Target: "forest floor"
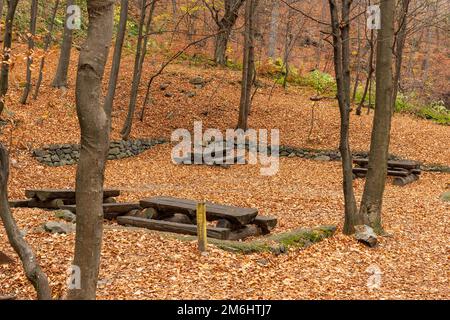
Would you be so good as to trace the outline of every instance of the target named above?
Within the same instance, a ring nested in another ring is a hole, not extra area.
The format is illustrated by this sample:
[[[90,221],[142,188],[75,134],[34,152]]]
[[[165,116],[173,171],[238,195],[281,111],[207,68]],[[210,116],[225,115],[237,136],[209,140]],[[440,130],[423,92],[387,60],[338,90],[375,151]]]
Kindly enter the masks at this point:
[[[107,162],[105,187],[122,189],[121,202],[159,195],[182,197],[259,208],[260,214],[276,216],[279,220],[276,232],[321,225],[337,225],[338,230],[335,236],[302,250],[292,250],[278,257],[268,253],[241,255],[223,251],[211,245],[207,256],[199,255],[194,242],[185,242],[154,232],[121,229],[105,228],[98,298],[103,299],[449,299],[449,280],[450,206],[439,199],[450,181],[450,174],[425,172],[418,181],[404,187],[393,186],[391,178],[387,181],[382,222],[390,236],[381,238],[378,247],[371,249],[342,234],[343,214],[343,201],[340,163],[315,161],[298,158],[280,158],[280,173],[271,177],[260,176],[258,165],[234,166],[228,169],[199,166],[177,166],[171,163],[171,145],[165,144],[154,147],[136,157]],[[0,141],[8,147],[13,162],[9,185],[10,199],[24,198],[24,188],[74,188],[76,166],[51,168],[41,165],[31,155],[31,150],[52,143],[76,143],[79,139],[74,93],[77,56],[73,55],[69,90],[63,93],[49,86],[56,67],[57,53],[51,52],[39,98],[24,106],[18,103],[25,71],[22,60],[13,66],[9,95],[6,102],[8,109],[6,118],[13,121],[1,127]],[[234,128],[237,121],[240,71],[190,65],[186,63],[169,66],[165,73],[155,81],[152,92],[154,104],[148,107],[144,121],[135,120],[132,137],[170,138],[171,132],[178,127],[192,130],[194,121],[202,120],[204,128]],[[334,100],[323,100],[314,107],[314,126],[310,135],[312,92],[310,88],[290,87],[285,91],[277,86],[271,95],[271,82],[264,79],[265,86],[257,91],[249,125],[255,129],[280,129],[281,144],[319,149],[337,149],[339,137],[339,112]],[[73,257],[74,234],[64,235],[33,232],[35,228],[47,221],[56,219],[52,212],[36,209],[13,209],[14,216],[36,253],[43,268],[49,276],[55,297],[63,297],[67,270]],[[395,114],[392,125],[391,153],[414,160],[450,165],[450,128],[414,117]],[[14,258],[14,264],[0,265],[0,295],[14,295],[22,299],[35,298],[34,290],[25,277],[18,258],[8,243],[3,227],[0,222],[0,250]],[[113,139],[117,139],[126,114],[132,68],[122,68],[113,115]],[[368,151],[373,113],[351,117],[351,143],[353,150]],[[369,290],[367,284],[371,275],[368,270],[372,265],[381,269],[381,288]],[[159,66],[156,60],[147,62],[143,76],[143,85]],[[195,90],[188,80],[195,76],[203,76],[208,82],[204,88]],[[365,180],[354,180],[355,195],[360,199]],[[125,55],[122,66],[133,66],[133,57]],[[196,95],[190,99],[180,91],[195,91]],[[161,82],[170,84],[164,92],[159,89]],[[142,84],[140,102],[145,91]],[[173,97],[164,96],[169,91]]]

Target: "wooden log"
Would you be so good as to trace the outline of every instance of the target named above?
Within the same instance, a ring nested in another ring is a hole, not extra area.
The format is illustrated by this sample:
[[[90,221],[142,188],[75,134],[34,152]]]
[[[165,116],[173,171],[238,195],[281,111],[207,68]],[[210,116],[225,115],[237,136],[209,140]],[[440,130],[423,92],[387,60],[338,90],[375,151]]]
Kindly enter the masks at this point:
[[[417,180],[418,180],[418,176],[414,174],[411,174],[405,177],[396,177],[393,182],[394,185],[399,186],[404,186]]]
[[[4,253],[0,251],[0,265],[5,264],[10,264],[14,262],[13,260]]]
[[[193,224],[189,216],[185,214],[176,213],[170,216],[167,216],[161,220],[172,222],[184,224]]]
[[[104,214],[105,213],[116,213],[125,214],[133,210],[137,210],[141,209],[139,203],[136,203],[129,202],[125,203],[103,203],[102,205]],[[60,207],[60,209],[67,210],[72,211],[70,212],[76,213],[76,205],[64,205]]]
[[[388,167],[395,167],[402,168],[410,170],[413,169],[418,169],[420,168],[420,164],[418,162],[410,160],[389,160],[388,163]],[[354,161],[353,162],[361,166],[361,167],[365,167],[368,165],[369,159],[365,158],[356,158],[352,160]]]
[[[11,209],[12,208],[24,208],[29,207],[29,201],[32,199],[27,199],[25,200],[11,200],[8,202]]]
[[[137,217],[119,216],[116,221],[121,225],[126,225],[136,227],[146,228],[152,230],[175,233],[193,235],[197,235],[197,226],[172,222],[158,220],[138,218]],[[228,239],[231,230],[224,228],[219,228],[207,227],[207,236],[211,238],[219,239],[224,240]]]
[[[65,189],[67,190],[61,189],[28,189],[24,191],[27,198],[36,198],[41,201],[45,201],[55,199],[75,199],[75,190]],[[103,194],[104,198],[116,197],[120,195],[120,190],[110,189],[105,189]]]
[[[404,171],[388,170],[387,173],[389,176],[393,176],[404,177],[408,176],[411,173],[407,170]],[[368,169],[366,168],[353,168],[352,172],[358,176],[363,176],[367,175]]]
[[[263,234],[267,234],[276,227],[277,223],[277,218],[269,216],[257,216],[252,223],[256,225],[261,228]]]
[[[249,237],[258,236],[260,236],[263,232],[260,227],[259,227],[255,225],[248,225],[236,230],[231,232],[229,236],[228,240],[241,240],[245,239]]]
[[[226,219],[230,221],[234,224],[245,225],[253,221],[257,215],[258,210],[253,208],[243,208],[216,204],[208,202],[206,204],[206,213],[208,221],[213,221],[221,219]],[[181,213],[189,215],[190,217],[195,216],[197,201],[186,199],[181,199],[169,197],[153,197],[155,198],[145,199],[140,201],[141,207],[146,208],[151,207],[162,213]]]
[[[41,201],[35,198],[30,200],[29,199],[28,206],[29,208],[33,208],[52,209],[58,209],[62,207],[63,206],[70,205],[75,202],[75,199],[56,199]]]

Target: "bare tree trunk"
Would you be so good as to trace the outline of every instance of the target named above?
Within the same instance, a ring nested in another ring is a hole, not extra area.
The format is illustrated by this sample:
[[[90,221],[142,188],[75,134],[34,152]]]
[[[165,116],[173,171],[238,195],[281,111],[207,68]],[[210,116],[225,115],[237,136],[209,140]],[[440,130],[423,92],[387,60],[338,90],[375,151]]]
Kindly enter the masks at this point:
[[[216,64],[220,65],[224,65],[227,63],[226,50],[227,52],[228,43],[232,30],[235,24],[238,17],[238,13],[245,0],[224,0],[224,14],[222,18],[219,18],[218,10],[213,6],[209,5],[208,2],[204,2],[208,9],[210,10],[212,17],[216,24],[219,30],[215,40],[215,45],[214,60]]]
[[[408,15],[410,0],[401,0],[401,8],[399,20],[399,28],[396,39],[395,54],[395,70],[394,77],[393,100],[393,106],[392,111],[396,110],[395,109],[395,104],[397,99],[398,91],[400,85],[403,56],[404,46],[405,48],[407,25]]]
[[[365,85],[363,94],[360,102],[356,110],[356,115],[361,115],[362,108],[366,99],[368,91],[369,90],[372,77],[375,70],[373,66],[374,54],[374,32],[372,29],[369,43],[370,47],[370,51],[368,63],[368,71]],[[369,102],[369,108],[368,108],[370,111],[370,104]],[[369,100],[370,98],[370,92],[369,94]]]
[[[113,33],[114,0],[87,0],[89,23],[87,39],[80,52],[76,85],[76,95],[77,113],[81,130],[81,152],[76,177],[76,195],[77,217],[74,265],[80,268],[80,288],[71,288],[68,295],[68,299],[95,299],[98,278],[103,229],[103,208],[102,210],[104,174],[107,155],[109,148],[109,140],[111,117],[111,113],[101,107],[102,80]]]
[[[107,113],[111,113],[115,94],[117,81],[120,68],[121,57],[123,44],[126,30],[126,26],[128,14],[128,7],[129,3],[128,0],[121,0],[121,7],[119,24],[116,39],[112,64],[107,95],[106,95],[104,104],[104,108]]]
[[[254,78],[255,69],[254,54],[254,39],[255,35],[254,16],[258,0],[247,0],[245,10],[245,42],[244,46],[243,69],[240,101],[239,116],[237,127],[246,131],[248,127],[248,117],[250,109],[251,99],[251,90]]]
[[[395,0],[386,0],[381,2],[381,30],[379,30],[377,49],[376,76],[376,102],[369,157],[368,171],[364,191],[361,202],[360,213],[364,216],[365,224],[370,225],[378,234],[383,232],[381,220],[382,203],[386,180],[392,112],[393,83],[392,62],[394,27]]]
[[[70,58],[72,43],[72,29],[68,27],[67,22],[68,18],[70,17],[70,13],[67,12],[68,8],[76,2],[73,0],[67,0],[66,9],[66,17],[64,23],[64,29],[63,36],[57,70],[53,81],[52,86],[58,88],[66,88],[68,84],[67,82],[68,70],[70,62]]]
[[[138,92],[142,74],[142,69],[143,63],[145,59],[147,47],[148,38],[156,2],[156,0],[152,0],[151,4],[150,11],[144,30],[144,23],[146,15],[146,0],[144,0],[142,10],[140,21],[139,30],[139,37],[136,51],[135,62],[132,85],[130,94],[130,98],[127,117],[121,132],[123,140],[127,140],[131,132],[133,120],[136,104]]]
[[[274,1],[273,4],[271,16],[270,29],[269,39],[268,50],[268,56],[273,59],[275,58],[275,53],[277,41],[278,31],[278,25],[279,21],[280,9],[279,1]]]
[[[27,61],[26,82],[23,94],[20,101],[22,105],[27,103],[28,96],[32,86],[32,72],[31,68],[33,61],[34,42],[34,38],[36,34],[36,24],[37,16],[38,4],[37,0],[32,0],[31,5],[30,27],[28,35],[28,46]]]
[[[0,21],[3,17],[3,7],[4,3],[3,0],[0,0]],[[0,25],[0,36],[1,38],[2,25]]]
[[[46,36],[44,46],[44,54],[41,59],[40,66],[38,74],[38,79],[35,87],[35,91],[33,97],[35,99],[37,99],[39,92],[40,86],[42,82],[43,74],[43,70],[45,63],[45,55],[47,52],[51,42],[52,38],[52,33],[56,16],[59,5],[60,0],[56,0],[53,10],[50,24],[47,35]]]
[[[352,156],[349,141],[350,94],[349,79],[349,41],[348,37],[349,31],[349,17],[351,0],[343,0],[342,9],[342,21],[340,21],[337,6],[335,0],[329,0],[330,10],[332,25],[335,70],[337,87],[338,93],[337,93],[340,112],[341,123],[340,136],[340,149],[342,160],[344,200],[345,208],[344,234],[350,234],[354,232],[354,226],[361,222],[361,218],[358,213],[353,189]]]
[[[5,103],[6,94],[8,90],[9,74],[9,62],[11,54],[12,36],[13,22],[18,2],[18,0],[7,0],[8,8],[7,15],[6,17],[4,42],[3,43],[3,57],[1,70],[0,81],[0,117],[3,111]]]
[[[8,193],[7,189],[9,174],[9,156],[3,145],[0,142],[0,217],[4,225],[9,242],[20,258],[27,278],[32,284],[36,290],[38,299],[43,300],[52,300],[51,289],[46,275],[42,270],[37,261],[36,257],[31,248],[24,239],[11,213],[8,202]]]

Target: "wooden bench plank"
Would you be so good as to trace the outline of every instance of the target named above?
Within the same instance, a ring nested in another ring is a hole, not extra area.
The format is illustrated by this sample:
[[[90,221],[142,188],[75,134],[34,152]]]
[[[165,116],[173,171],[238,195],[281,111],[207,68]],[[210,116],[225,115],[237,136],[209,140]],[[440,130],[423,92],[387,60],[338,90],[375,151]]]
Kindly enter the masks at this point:
[[[41,201],[45,201],[55,199],[75,199],[75,190],[67,189],[28,189],[24,191],[27,198],[36,198]],[[104,198],[115,197],[120,196],[120,190],[110,189],[104,189]]]
[[[394,185],[399,186],[404,186],[415,181],[419,179],[417,175],[413,174],[411,174],[405,177],[396,177],[393,182]]]
[[[206,204],[206,213],[208,221],[212,221],[222,219],[222,218],[230,220],[232,223],[240,225],[245,225],[252,222],[258,214],[258,210],[253,208],[243,208],[225,205],[221,205],[208,202]],[[146,199],[139,201],[142,208],[153,208],[163,213],[180,213],[187,214],[191,216],[195,216],[196,212],[197,201],[185,199],[181,199],[170,197],[153,197],[155,198]]]
[[[102,203],[103,211],[106,213],[114,212],[123,213],[128,213],[129,211],[142,209],[141,208],[139,203],[126,202],[128,203]],[[64,210],[68,210],[74,213],[76,213],[76,205],[65,205],[60,207],[60,208]]]
[[[388,170],[387,174],[390,176],[405,177],[409,175],[410,174],[409,171],[405,170],[407,171]],[[353,168],[353,173],[358,174],[362,174],[366,175],[368,171],[368,169],[366,168]]]
[[[269,216],[257,216],[252,223],[256,225],[261,228],[264,234],[270,233],[270,231],[274,229],[276,227],[277,223],[277,218]]]
[[[197,235],[197,225],[192,225],[173,222],[159,220],[149,219],[134,217],[125,216],[121,216],[117,218],[117,222],[121,225],[127,225],[129,226],[146,228],[152,230],[175,233],[193,235]],[[228,239],[230,233],[230,229],[209,227],[207,229],[207,236],[211,238],[219,239],[224,240]]]
[[[407,169],[411,170],[412,169],[416,169],[420,168],[420,164],[418,162],[410,160],[389,160],[388,163],[388,167],[395,167]],[[369,159],[365,158],[356,158],[352,160],[355,163],[362,166],[367,166],[369,161]]]

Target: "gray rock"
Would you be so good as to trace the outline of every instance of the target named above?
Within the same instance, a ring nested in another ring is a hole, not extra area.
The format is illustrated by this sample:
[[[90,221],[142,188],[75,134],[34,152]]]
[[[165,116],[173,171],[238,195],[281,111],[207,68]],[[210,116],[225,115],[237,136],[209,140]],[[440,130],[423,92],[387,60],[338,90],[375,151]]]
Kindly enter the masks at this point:
[[[320,156],[316,156],[314,159],[314,160],[319,161],[329,161],[332,159],[329,156],[325,155],[318,155]]]
[[[75,225],[73,224],[62,222],[49,221],[44,224],[44,229],[48,232],[55,233],[59,233],[66,234],[71,233],[75,231]]]
[[[202,77],[198,76],[197,77],[191,78],[189,81],[190,84],[195,85],[199,85],[203,86],[205,84],[205,80]]]
[[[73,151],[72,150],[71,148],[66,148],[61,150],[64,152],[62,153],[69,154]]]
[[[76,220],[76,215],[70,211],[68,210],[59,210],[55,212],[55,217],[62,219],[68,222],[75,222]]]
[[[296,154],[293,152],[288,155],[289,158],[296,157]]]
[[[59,162],[60,160],[58,156],[56,155],[52,155],[51,157],[51,161],[54,162]]]
[[[358,225],[356,226],[355,227],[355,233],[354,235],[355,239],[364,244],[370,247],[375,247],[378,241],[377,236],[372,228],[366,225]]]
[[[450,202],[450,191],[446,191],[448,192],[443,193],[440,198],[441,198],[442,201],[446,202]]]
[[[189,91],[184,94],[189,98],[195,97],[196,95],[196,93],[192,91]]]
[[[42,157],[46,156],[46,152],[44,150],[40,149],[37,149],[33,151],[34,156],[37,157]]]
[[[169,87],[169,84],[167,83],[162,83],[160,86],[160,90],[164,91],[165,90]]]
[[[173,93],[169,92],[166,92],[164,95],[164,96],[169,98],[174,96]]]
[[[116,155],[120,154],[120,149],[116,147],[109,150],[109,155]]]

